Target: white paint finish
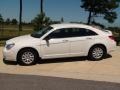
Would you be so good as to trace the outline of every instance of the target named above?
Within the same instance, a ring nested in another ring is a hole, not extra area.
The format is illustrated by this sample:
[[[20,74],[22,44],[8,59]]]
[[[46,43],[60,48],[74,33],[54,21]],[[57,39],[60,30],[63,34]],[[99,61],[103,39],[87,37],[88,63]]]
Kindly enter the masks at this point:
[[[51,39],[48,41],[43,40],[42,39],[41,44],[40,48],[41,46],[42,58],[51,58],[64,57],[69,54],[70,50],[69,52],[70,46],[69,48],[70,44],[69,46],[70,43],[66,40],[68,39],[64,40],[66,39]]]
[[[55,24],[50,26],[54,28],[45,34],[40,38],[34,38],[29,35],[22,36],[11,39],[6,42],[6,44],[16,43],[15,44],[15,45],[12,49],[8,50],[7,51],[6,46],[3,51],[3,56],[4,54],[5,59],[10,60],[16,61],[16,57],[19,50],[26,47],[30,47],[36,49],[38,52],[40,57],[44,59],[55,58],[67,57],[78,56],[87,56],[90,48],[94,45],[97,44],[104,44],[107,49],[107,53],[113,51],[116,46],[116,42],[115,41],[110,39],[108,36],[112,36],[112,33],[103,31],[98,29],[91,26],[80,24]],[[99,35],[93,36],[75,37],[66,38],[52,39],[48,40],[50,41],[45,41],[44,38],[54,31],[62,28],[81,28],[90,29],[90,30],[95,32]]]
[[[94,37],[88,36],[84,37],[81,37],[71,38],[70,43],[70,48],[71,46],[70,50],[70,54],[74,56],[74,55],[77,56],[87,56],[87,54],[89,50],[89,49],[91,46],[92,42],[94,42],[95,37],[93,36]]]

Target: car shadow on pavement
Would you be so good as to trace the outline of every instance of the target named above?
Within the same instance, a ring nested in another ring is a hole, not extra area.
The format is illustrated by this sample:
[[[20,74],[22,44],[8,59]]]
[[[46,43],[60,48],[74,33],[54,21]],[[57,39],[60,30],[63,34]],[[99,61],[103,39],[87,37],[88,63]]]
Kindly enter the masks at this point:
[[[19,64],[15,61],[7,61],[3,59],[3,63],[9,65],[16,65]]]
[[[72,57],[70,58],[64,58],[52,59],[38,60],[37,64],[46,64],[55,63],[59,63],[72,62],[86,61],[95,61],[93,60],[89,60],[89,58],[87,57]],[[8,65],[18,65],[18,63],[14,61],[7,61],[3,60],[4,63]],[[111,58],[113,57],[111,55],[108,55],[103,59],[102,60],[108,60],[106,59]],[[96,61],[102,61],[100,60],[98,60]]]
[[[64,58],[50,59],[41,60],[37,63],[39,64],[43,64],[54,63],[61,63],[68,62],[72,62],[85,61],[87,60],[87,57],[73,57],[69,58]]]
[[[91,60],[87,57],[73,57],[69,58],[61,58],[55,59],[51,59],[41,60],[43,61],[39,60],[38,64],[42,64],[55,63],[60,63],[69,62],[73,62],[86,61],[93,61],[95,60]],[[108,54],[107,56],[102,59],[103,60],[107,60],[108,58],[112,58],[112,56]],[[96,61],[100,61],[102,60],[98,60]]]

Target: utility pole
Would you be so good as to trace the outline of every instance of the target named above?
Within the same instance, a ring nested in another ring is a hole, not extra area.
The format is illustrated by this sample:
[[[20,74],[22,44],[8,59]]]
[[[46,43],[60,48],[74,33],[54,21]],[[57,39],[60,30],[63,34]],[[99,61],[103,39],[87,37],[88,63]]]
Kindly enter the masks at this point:
[[[20,0],[20,7],[19,20],[19,35],[21,30],[22,32],[22,0]]]
[[[41,4],[40,7],[41,10],[40,13],[43,14],[43,0],[39,0],[41,1],[40,4]]]

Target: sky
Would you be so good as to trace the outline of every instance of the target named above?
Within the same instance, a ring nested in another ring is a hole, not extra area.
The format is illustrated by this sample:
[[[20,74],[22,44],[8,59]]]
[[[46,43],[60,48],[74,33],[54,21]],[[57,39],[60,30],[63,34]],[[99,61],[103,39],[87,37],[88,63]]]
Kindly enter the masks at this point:
[[[87,22],[88,14],[89,13],[83,10],[85,9],[80,8],[81,2],[81,0],[44,0],[44,10],[47,16],[51,18],[53,20],[59,20],[63,17],[65,22],[77,21],[78,22]],[[1,13],[4,19],[10,18],[11,19],[15,18],[18,19],[19,15],[19,0],[0,0],[0,15]],[[40,0],[23,0],[23,21],[29,22],[40,13]],[[120,8],[116,9],[116,11],[118,15],[118,19],[112,24],[107,23],[107,21],[106,21],[101,18],[97,18],[96,21],[103,24],[107,26],[120,26]]]

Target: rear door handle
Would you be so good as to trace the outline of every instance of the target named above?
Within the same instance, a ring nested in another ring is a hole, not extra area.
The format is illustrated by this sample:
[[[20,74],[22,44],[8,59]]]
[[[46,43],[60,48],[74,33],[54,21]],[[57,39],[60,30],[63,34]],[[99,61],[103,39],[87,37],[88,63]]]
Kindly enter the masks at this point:
[[[87,40],[91,40],[93,38],[86,38]]]
[[[68,40],[63,40],[63,42],[68,42]]]

